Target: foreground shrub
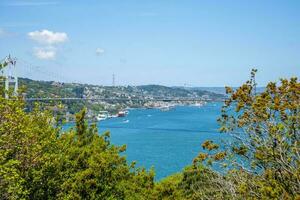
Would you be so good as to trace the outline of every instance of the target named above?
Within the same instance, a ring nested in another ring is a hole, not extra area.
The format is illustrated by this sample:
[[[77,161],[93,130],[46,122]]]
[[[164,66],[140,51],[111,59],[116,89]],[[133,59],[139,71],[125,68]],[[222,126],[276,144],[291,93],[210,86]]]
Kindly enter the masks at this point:
[[[109,137],[109,132],[99,135],[95,125],[88,126],[87,122],[84,120],[85,114],[85,109],[76,116],[76,127],[63,133],[59,128],[55,128],[55,122],[51,114],[47,112],[42,112],[37,108],[28,113],[24,111],[24,104],[20,99],[8,100],[0,98],[0,194],[0,199],[147,199],[151,194],[154,183],[153,179],[154,173],[147,172],[143,169],[139,169],[135,168],[134,164],[128,165],[125,158],[119,154],[127,149],[125,146],[118,147],[110,144]]]

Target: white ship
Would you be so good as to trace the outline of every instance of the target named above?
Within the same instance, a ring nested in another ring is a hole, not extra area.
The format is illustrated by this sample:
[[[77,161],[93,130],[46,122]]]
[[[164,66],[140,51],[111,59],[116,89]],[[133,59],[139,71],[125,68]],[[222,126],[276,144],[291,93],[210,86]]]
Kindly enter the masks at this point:
[[[100,111],[96,118],[98,122],[99,121],[102,121],[107,119],[109,115],[107,111]]]

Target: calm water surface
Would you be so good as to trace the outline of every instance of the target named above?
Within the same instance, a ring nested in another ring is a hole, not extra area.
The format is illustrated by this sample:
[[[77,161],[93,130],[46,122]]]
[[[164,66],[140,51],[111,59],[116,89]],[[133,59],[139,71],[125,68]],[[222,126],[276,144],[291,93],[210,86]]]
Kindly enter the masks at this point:
[[[158,180],[169,175],[181,171],[187,165],[191,164],[194,157],[198,154],[201,149],[201,143],[208,139],[219,142],[224,139],[225,135],[218,133],[218,125],[216,121],[220,114],[221,107],[222,103],[210,103],[202,107],[196,107],[180,106],[166,112],[161,111],[157,109],[138,109],[130,110],[128,115],[123,118],[115,118],[99,122],[98,125],[100,133],[107,130],[111,131],[111,143],[118,145],[127,144],[127,150],[125,154],[129,162],[136,161],[138,166],[143,166],[149,169],[154,166],[156,174],[156,179]]]

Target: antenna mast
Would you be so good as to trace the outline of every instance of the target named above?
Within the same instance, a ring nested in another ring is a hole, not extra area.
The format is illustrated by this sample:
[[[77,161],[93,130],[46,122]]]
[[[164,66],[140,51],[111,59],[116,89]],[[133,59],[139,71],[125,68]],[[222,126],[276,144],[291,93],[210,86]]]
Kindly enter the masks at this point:
[[[16,58],[12,58],[10,55],[6,57],[2,63],[0,63],[0,70],[4,79],[5,84],[5,98],[8,99],[9,97],[9,88],[11,83],[15,84],[14,85],[14,90],[13,95],[16,96],[18,95],[18,78],[16,74],[16,63],[17,59]]]
[[[112,86],[115,87],[115,74],[113,74],[112,77]]]

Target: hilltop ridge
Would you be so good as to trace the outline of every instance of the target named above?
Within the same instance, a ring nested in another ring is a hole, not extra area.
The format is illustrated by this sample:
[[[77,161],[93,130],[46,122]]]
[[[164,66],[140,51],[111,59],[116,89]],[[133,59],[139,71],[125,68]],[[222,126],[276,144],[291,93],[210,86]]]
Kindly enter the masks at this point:
[[[26,78],[19,78],[20,86],[25,88],[25,92],[24,94],[26,98],[86,98],[90,99],[101,98],[106,98],[110,100],[106,100],[68,101],[62,101],[63,108],[63,112],[74,114],[80,110],[85,106],[88,110],[89,115],[92,116],[103,110],[106,110],[113,113],[126,108],[158,107],[168,105],[164,102],[154,102],[154,99],[171,98],[183,98],[200,99],[202,102],[183,102],[177,101],[176,105],[199,103],[204,103],[208,101],[220,101],[224,99],[224,95],[196,88],[187,88],[171,87],[152,84],[153,85],[130,86],[104,86],[87,84],[73,83],[65,83],[53,81],[39,81]],[[140,101],[135,101],[132,99],[143,99]],[[49,101],[47,105],[52,104]],[[113,100],[115,99],[123,99],[121,100]]]

